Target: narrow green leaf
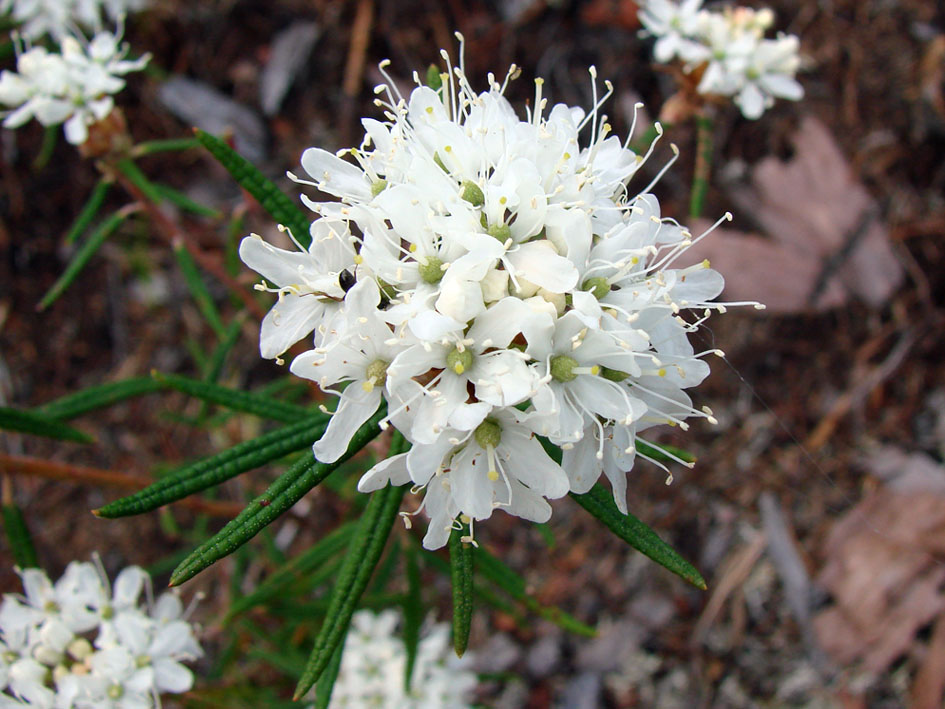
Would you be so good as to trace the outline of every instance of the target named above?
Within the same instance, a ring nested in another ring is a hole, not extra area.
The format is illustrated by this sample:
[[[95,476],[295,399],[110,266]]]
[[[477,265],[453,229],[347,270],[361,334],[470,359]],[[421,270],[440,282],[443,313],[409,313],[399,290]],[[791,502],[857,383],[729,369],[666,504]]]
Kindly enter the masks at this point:
[[[222,219],[222,213],[218,210],[200,203],[194,200],[184,193],[168,185],[161,183],[153,183],[156,191],[164,200],[187,212],[212,219]]]
[[[35,413],[61,420],[69,420],[91,411],[103,408],[132,397],[153,393],[162,390],[167,385],[150,377],[137,377],[91,387],[62,397],[34,409]]]
[[[2,510],[3,526],[10,546],[15,564],[22,569],[39,567],[38,559],[33,542],[21,510],[16,504],[2,504]]]
[[[469,525],[461,522],[460,527],[452,530],[449,540],[449,547],[453,608],[453,618],[452,625],[454,649],[458,657],[462,657],[467,648],[472,619],[474,570],[473,561],[473,544],[461,540],[470,534]]]
[[[87,264],[109,236],[118,228],[131,212],[125,209],[121,209],[111,215],[100,224],[89,237],[76,251],[63,273],[43,297],[38,305],[36,310],[43,310],[55,301],[75,280]]]
[[[598,482],[588,493],[578,495],[571,492],[571,497],[587,511],[602,522],[616,535],[635,549],[703,591],[707,588],[705,581],[698,571],[676,551],[659,537],[650,527],[632,515],[624,515],[617,508],[609,491]]]
[[[300,578],[306,577],[335,557],[349,542],[355,528],[353,523],[349,522],[337,528],[302,553],[295,557],[268,576],[250,593],[235,600],[231,603],[223,623],[226,623],[236,616],[255,606],[265,603],[282,592]]]
[[[223,337],[216,347],[207,361],[203,373],[203,382],[215,383],[219,378],[227,357],[238,341],[244,319],[241,313],[236,316],[227,327]]]
[[[0,42],[0,60],[4,60],[10,57],[14,56],[16,50],[14,44],[10,40],[5,42]]]
[[[592,637],[596,636],[596,630],[578,620],[559,608],[545,606],[539,603],[534,597],[527,593],[527,585],[525,580],[500,560],[481,547],[477,547],[474,553],[476,560],[476,567],[479,572],[511,596],[523,604],[531,611],[564,629],[577,634]]]
[[[406,551],[406,575],[408,587],[403,603],[403,616],[404,620],[403,637],[406,653],[406,659],[404,683],[405,689],[409,690],[414,666],[416,661],[424,612],[422,597],[421,575],[419,565],[419,553],[415,545],[409,544]]]
[[[389,486],[373,493],[362,515],[354,538],[350,546],[335,586],[332,591],[326,616],[303,674],[296,689],[295,698],[300,698],[319,680],[336,650],[342,643],[352,616],[384,549],[407,486]]]
[[[73,222],[64,238],[64,242],[70,245],[76,241],[89,227],[102,206],[112,184],[112,180],[108,178],[102,178],[96,185],[83,208]]]
[[[57,439],[86,443],[90,443],[95,440],[85,433],[71,427],[54,418],[29,410],[23,410],[6,407],[0,407],[0,430],[5,430]]]
[[[114,518],[144,513],[219,484],[250,470],[309,446],[322,435],[327,424],[322,420],[310,417],[232,447],[222,452],[197,461],[172,472],[146,488],[131,495],[112,502],[95,511],[96,516]]]
[[[148,141],[135,145],[132,149],[131,153],[135,157],[150,155],[163,152],[180,151],[198,148],[202,145],[196,138],[176,138],[174,139],[168,139]]]
[[[318,421],[328,421],[329,415],[314,413],[306,408],[260,394],[230,388],[209,382],[189,378],[184,376],[154,371],[151,376],[163,385],[177,390],[204,401],[269,419],[291,423],[303,418]]]
[[[516,607],[482,584],[474,582],[474,595],[487,604],[515,619],[518,624],[523,625],[525,618],[522,612]],[[441,573],[448,575],[450,571],[449,563],[431,553],[424,553],[423,558],[425,563]]]
[[[227,333],[218,309],[211,296],[190,253],[183,244],[175,244],[173,250],[179,266],[191,295],[204,318],[219,338],[223,339]]]
[[[137,187],[148,200],[155,204],[160,204],[163,198],[154,183],[149,180],[132,159],[128,158],[124,158],[117,163],[118,170],[133,184]]]
[[[311,240],[309,229],[311,221],[302,210],[271,181],[262,174],[253,164],[230,147],[225,141],[199,129],[195,129],[196,139],[227,169],[237,182],[257,200],[276,222],[289,228],[297,241],[305,247],[309,245]]]
[[[338,676],[341,664],[344,647],[344,641],[347,634],[347,627],[344,636],[338,644],[327,667],[318,682],[315,692],[315,701],[313,709],[328,709],[330,702],[334,686]]]
[[[209,566],[239,548],[266,526],[277,518],[380,433],[379,423],[386,413],[386,408],[382,408],[355,433],[345,454],[331,464],[322,463],[305,455],[269,486],[265,492],[254,500],[234,519],[212,538],[203,544],[181,563],[171,576],[171,585],[179,585]]]

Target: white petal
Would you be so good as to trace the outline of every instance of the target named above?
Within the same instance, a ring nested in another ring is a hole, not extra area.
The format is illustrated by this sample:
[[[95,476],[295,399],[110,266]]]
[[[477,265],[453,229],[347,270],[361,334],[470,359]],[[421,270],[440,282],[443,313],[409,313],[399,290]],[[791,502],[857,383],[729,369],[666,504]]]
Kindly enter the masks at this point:
[[[555,293],[563,293],[573,288],[577,283],[579,275],[574,265],[566,258],[555,253],[548,242],[532,241],[521,245],[506,255],[506,259],[513,265],[515,276],[519,275],[545,289]]]
[[[514,429],[506,429],[503,433],[503,438],[500,448],[511,453],[510,457],[504,462],[507,472],[538,494],[548,498],[555,499],[564,496],[570,488],[568,476],[562,468],[548,456],[537,439]]]
[[[336,196],[354,201],[369,201],[372,195],[369,180],[361,169],[354,165],[345,161],[331,153],[319,148],[309,148],[302,154],[301,163],[306,171],[316,182],[320,190]]]
[[[299,296],[292,294],[284,294],[268,313],[262,322],[260,336],[260,353],[263,358],[272,359],[279,356],[295,343],[313,331],[324,316],[324,308],[314,295]]]
[[[358,485],[358,490],[363,493],[376,491],[384,487],[389,483],[395,486],[407,484],[411,480],[406,465],[407,454],[403,453],[386,459],[376,464],[360,478]]]
[[[381,397],[381,388],[375,387],[371,392],[365,393],[358,382],[354,382],[341,396],[337,410],[332,416],[324,435],[313,446],[314,456],[322,463],[332,463],[339,459],[346,451],[353,435],[371,416],[377,410]],[[355,392],[348,391],[354,388]]]
[[[173,660],[166,658],[160,658],[153,662],[155,688],[160,692],[181,693],[191,690],[194,680],[193,673],[183,665]]]

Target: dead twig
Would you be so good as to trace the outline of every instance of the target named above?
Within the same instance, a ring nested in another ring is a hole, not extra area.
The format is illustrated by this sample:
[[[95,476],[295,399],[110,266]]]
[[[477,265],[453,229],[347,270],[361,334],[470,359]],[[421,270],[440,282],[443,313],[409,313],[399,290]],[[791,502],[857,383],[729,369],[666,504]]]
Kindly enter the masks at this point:
[[[765,534],[759,532],[748,544],[733,554],[725,564],[719,575],[720,579],[711,586],[714,590],[696,624],[692,632],[691,645],[696,646],[702,643],[710,627],[714,624],[726,601],[745,581],[764,551],[768,542]]]
[[[87,485],[113,487],[128,490],[142,489],[152,482],[150,479],[115,471],[56,462],[28,456],[13,456],[0,454],[0,472],[9,475],[17,474]],[[188,498],[175,503],[199,513],[204,513],[214,517],[234,518],[243,509],[243,505],[235,502],[215,501],[198,498]]]
[[[915,330],[911,329],[904,333],[886,358],[859,379],[857,383],[837,398],[830,410],[823,418],[808,437],[803,446],[808,452],[813,453],[820,449],[831,436],[842,419],[852,410],[861,404],[868,395],[887,380],[900,366],[918,339]]]

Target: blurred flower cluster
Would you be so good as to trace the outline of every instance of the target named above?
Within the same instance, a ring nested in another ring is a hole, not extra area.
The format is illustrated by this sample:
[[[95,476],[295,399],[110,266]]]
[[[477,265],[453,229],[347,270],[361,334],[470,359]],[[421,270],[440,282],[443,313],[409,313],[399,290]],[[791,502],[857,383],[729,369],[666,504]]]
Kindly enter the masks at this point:
[[[111,590],[105,572],[91,562],[72,562],[54,585],[41,569],[20,570],[25,596],[5,595],[0,608],[0,707],[30,706],[63,709],[142,709],[160,705],[158,694],[186,692],[193,684],[193,674],[180,662],[199,658],[202,653],[179,597],[170,591],[153,602],[148,573],[137,567],[128,567],[118,575]],[[143,590],[149,600],[145,609],[138,606]]]
[[[680,267],[678,262],[695,239],[685,227],[662,216],[654,195],[629,193],[627,184],[646,159],[614,135],[600,108],[613,89],[599,97],[595,69],[590,69],[594,99],[590,111],[558,103],[549,110],[540,78],[528,116],[522,120],[502,94],[518,72],[514,64],[501,84],[489,74],[489,90],[478,95],[470,85],[461,65],[431,76],[404,98],[393,81],[376,89],[387,120],[363,119],[366,135],[360,147],[336,155],[316,147],[306,150],[301,163],[317,187],[338,201],[302,200],[321,217],[312,224],[310,247],[283,251],[252,235],[241,242],[240,257],[268,281],[257,287],[278,293],[278,301],[262,323],[261,354],[274,359],[314,331],[314,348],[294,358],[290,370],[340,397],[326,434],[313,446],[317,459],[329,463],[343,455],[355,431],[386,401],[387,418],[412,445],[411,451],[384,460],[365,474],[358,485],[363,492],[410,483],[426,492],[423,505],[431,520],[423,545],[433,550],[445,544],[457,521],[486,520],[496,508],[541,523],[552,515],[547,499],[588,491],[603,473],[611,480],[616,504],[626,513],[626,475],[639,455],[638,434],[660,423],[687,427],[687,417],[714,420],[708,408],[695,408],[684,390],[701,382],[710,370],[703,358],[716,350],[696,352],[686,336],[723,305],[711,301],[722,292],[723,279],[706,261]],[[564,450],[561,465],[547,452],[539,437]]]
[[[128,46],[122,44],[118,35],[102,30],[89,41],[70,35],[62,38],[60,52],[51,51],[41,46],[22,48],[18,51],[16,72],[5,70],[0,74],[0,104],[12,108],[6,114],[2,126],[15,129],[34,118],[45,126],[63,124],[66,137],[71,144],[80,145],[87,140],[89,126],[104,119],[112,112],[114,106],[113,95],[124,89],[125,83],[121,76],[144,68],[149,59],[149,54],[134,60],[127,60]]]
[[[657,38],[654,49],[654,57],[658,62],[667,63],[679,59],[685,72],[698,77],[697,91],[701,94],[732,97],[746,118],[757,119],[779,98],[798,101],[803,95],[803,89],[795,78],[800,62],[798,36],[780,34],[774,39],[765,38],[764,34],[774,23],[774,13],[769,9],[756,10],[746,7],[725,8],[721,13],[700,8],[703,0],[647,0],[641,7],[639,18],[649,34]]]
[[[35,40],[47,35],[58,41],[74,34],[78,28],[97,30],[103,26],[103,22],[120,22],[130,12],[141,10],[148,4],[148,0],[0,0],[0,16],[9,15],[10,19],[18,25],[18,32],[27,39]]]
[[[405,688],[407,657],[404,641],[393,634],[399,620],[398,611],[386,610],[378,614],[363,609],[354,615],[345,641],[339,673],[335,683],[330,706],[334,709],[372,707],[382,707],[393,709],[464,709],[470,706],[469,696],[477,684],[476,676],[464,668],[469,662],[458,658],[451,653],[449,624],[443,623],[435,624],[419,642],[409,690]]]

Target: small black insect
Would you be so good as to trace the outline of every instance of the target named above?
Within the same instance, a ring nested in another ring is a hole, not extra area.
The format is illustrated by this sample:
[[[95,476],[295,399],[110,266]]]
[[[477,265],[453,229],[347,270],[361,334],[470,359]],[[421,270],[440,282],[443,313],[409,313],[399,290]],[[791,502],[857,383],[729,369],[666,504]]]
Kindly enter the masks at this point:
[[[339,272],[339,284],[342,290],[346,293],[350,290],[356,282],[355,276],[349,271],[346,269]]]

